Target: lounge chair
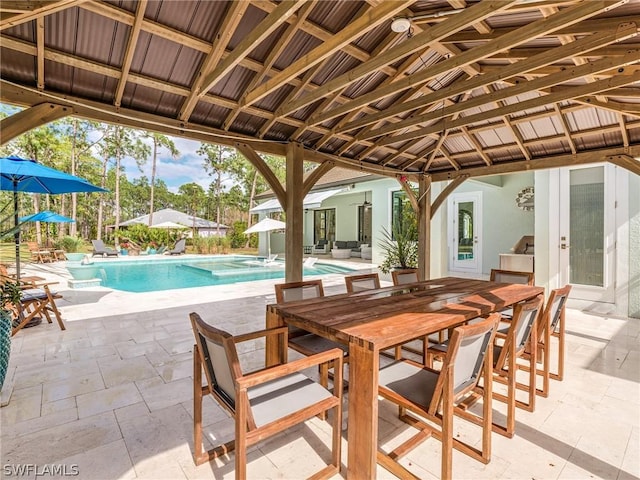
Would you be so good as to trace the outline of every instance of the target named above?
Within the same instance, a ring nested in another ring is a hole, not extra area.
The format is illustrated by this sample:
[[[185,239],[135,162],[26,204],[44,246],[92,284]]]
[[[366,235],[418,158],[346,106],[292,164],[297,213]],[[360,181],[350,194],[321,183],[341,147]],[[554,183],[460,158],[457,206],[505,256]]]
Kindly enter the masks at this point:
[[[37,242],[27,242],[28,247],[31,254],[31,260],[32,260],[38,263],[44,263],[53,261],[52,253],[50,250],[40,247]]]
[[[165,252],[166,255],[175,255],[184,254],[186,250],[186,239],[181,239],[177,241],[172,249]]]
[[[270,264],[275,262],[278,256],[278,254],[269,254],[267,258],[264,259],[264,263],[266,264]]]
[[[308,268],[313,268],[318,259],[317,257],[307,257],[303,263],[303,267]]]
[[[106,246],[102,240],[92,240],[93,248],[93,252],[92,256],[100,255],[104,257],[113,256],[118,256],[118,252],[114,249]]]
[[[52,323],[51,313],[55,316],[61,331],[66,329],[58,309],[55,302],[56,299],[63,298],[60,294],[51,291],[49,285],[57,284],[57,282],[49,283],[44,283],[37,281],[38,277],[22,277],[20,284],[20,288],[22,292],[20,303],[14,305],[10,305],[10,310],[13,312],[12,335],[14,335],[33,320],[44,315],[48,322]],[[0,286],[5,282],[15,282],[15,279],[1,274],[0,279]]]
[[[167,249],[166,245],[162,245],[157,249],[156,254],[163,254]]]

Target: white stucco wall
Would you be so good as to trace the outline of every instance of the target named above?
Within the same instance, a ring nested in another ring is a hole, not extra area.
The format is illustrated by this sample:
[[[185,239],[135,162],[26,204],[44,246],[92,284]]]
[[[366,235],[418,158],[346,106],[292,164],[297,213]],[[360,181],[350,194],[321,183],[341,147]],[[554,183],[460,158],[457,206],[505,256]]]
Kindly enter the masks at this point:
[[[501,176],[497,182],[495,178],[487,177],[487,182],[471,180],[464,181],[453,193],[482,192],[482,274],[489,275],[491,268],[499,268],[499,253],[511,253],[511,249],[523,235],[534,235],[534,212],[527,212],[518,208],[515,202],[518,192],[524,188],[534,185],[534,173],[527,172]]]
[[[640,318],[640,176],[629,173],[629,274],[628,282],[629,288],[629,305],[628,316],[636,318]]]

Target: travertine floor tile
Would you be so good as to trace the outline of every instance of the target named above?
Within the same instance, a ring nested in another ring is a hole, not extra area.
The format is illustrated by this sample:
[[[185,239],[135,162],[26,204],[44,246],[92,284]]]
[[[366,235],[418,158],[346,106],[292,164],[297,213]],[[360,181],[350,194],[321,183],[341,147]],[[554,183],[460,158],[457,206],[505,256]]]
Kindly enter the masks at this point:
[[[78,416],[81,418],[92,416],[102,412],[106,412],[142,401],[140,394],[134,383],[127,383],[118,385],[108,388],[77,396]]]

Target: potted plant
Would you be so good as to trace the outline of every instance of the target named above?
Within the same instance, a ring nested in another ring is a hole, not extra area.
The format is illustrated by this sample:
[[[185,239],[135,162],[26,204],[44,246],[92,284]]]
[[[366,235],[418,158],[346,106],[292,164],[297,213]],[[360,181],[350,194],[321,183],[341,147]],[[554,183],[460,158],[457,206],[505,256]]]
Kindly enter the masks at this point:
[[[405,221],[393,228],[393,235],[383,227],[382,231],[383,237],[379,244],[385,255],[383,262],[380,265],[380,269],[384,274],[388,273],[392,270],[403,269],[416,268],[418,255],[417,230],[414,223]]]
[[[0,391],[4,382],[8,367],[11,346],[12,322],[13,319],[12,312],[9,308],[10,305],[15,305],[21,301],[22,293],[19,283],[10,279],[4,278],[1,286],[0,309]]]

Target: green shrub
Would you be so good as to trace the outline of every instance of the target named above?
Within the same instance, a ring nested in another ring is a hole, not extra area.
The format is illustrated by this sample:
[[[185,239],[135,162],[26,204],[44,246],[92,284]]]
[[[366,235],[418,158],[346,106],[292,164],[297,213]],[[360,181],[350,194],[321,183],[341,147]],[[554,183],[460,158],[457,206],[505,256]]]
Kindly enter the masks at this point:
[[[75,253],[80,251],[82,247],[84,242],[80,237],[64,236],[63,238],[54,243],[55,248],[64,250],[66,252],[71,253]]]

